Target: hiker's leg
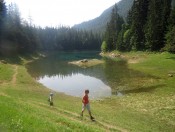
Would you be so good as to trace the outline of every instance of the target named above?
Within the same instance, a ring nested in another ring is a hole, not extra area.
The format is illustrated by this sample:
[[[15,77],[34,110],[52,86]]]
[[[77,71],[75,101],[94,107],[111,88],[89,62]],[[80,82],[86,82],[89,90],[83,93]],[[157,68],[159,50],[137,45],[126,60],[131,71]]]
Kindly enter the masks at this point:
[[[53,106],[53,102],[50,102],[50,106]]]
[[[94,121],[94,117],[92,116],[90,108],[90,104],[88,104],[87,107],[86,107],[89,113],[90,117],[91,120]]]
[[[82,110],[81,115],[82,117],[85,110],[85,106],[86,107],[83,103],[82,106]]]
[[[91,117],[92,117],[90,108],[90,104],[87,104],[86,107],[90,116]]]
[[[90,117],[92,117],[90,109],[88,112],[89,112]]]

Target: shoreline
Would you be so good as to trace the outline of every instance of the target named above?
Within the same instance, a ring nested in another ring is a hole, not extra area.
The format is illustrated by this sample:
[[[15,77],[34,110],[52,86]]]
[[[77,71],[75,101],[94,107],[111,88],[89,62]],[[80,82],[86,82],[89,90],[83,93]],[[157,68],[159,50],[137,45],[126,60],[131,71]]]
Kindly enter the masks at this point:
[[[122,128],[129,131],[138,131],[142,130],[147,131],[153,131],[157,132],[162,131],[174,131],[174,109],[175,97],[174,95],[175,77],[169,77],[167,73],[170,71],[175,71],[174,67],[175,63],[174,59],[175,55],[167,53],[153,54],[155,53],[150,54],[142,52],[137,53],[138,57],[142,57],[145,58],[137,63],[132,63],[128,64],[129,68],[143,72],[159,78],[159,81],[155,82],[152,84],[145,84],[142,86],[146,89],[153,89],[150,93],[146,92],[136,93],[132,93],[126,96],[119,97],[115,96],[101,100],[97,100],[91,101],[92,111],[97,121],[102,122],[100,125],[95,123],[92,124],[89,120],[87,111],[83,120],[78,117],[81,110],[81,98],[70,96],[57,92],[55,92],[54,99],[54,107],[50,107],[47,101],[50,90],[37,82],[29,75],[25,66],[25,62],[17,64],[18,68],[15,69],[13,63],[4,64],[0,64],[1,91],[0,92],[0,105],[3,109],[0,110],[1,114],[0,119],[4,124],[0,123],[0,126],[6,130],[10,130],[25,131],[42,131],[51,130],[56,131],[60,130],[64,131],[68,129],[70,130],[101,131],[110,131],[107,126],[112,126]],[[125,56],[131,58],[137,54],[135,53],[121,53]],[[11,83],[12,78],[16,76],[15,84]],[[16,62],[16,59],[12,58],[11,62]],[[24,60],[26,62],[32,58]],[[118,59],[115,57],[114,61]]]

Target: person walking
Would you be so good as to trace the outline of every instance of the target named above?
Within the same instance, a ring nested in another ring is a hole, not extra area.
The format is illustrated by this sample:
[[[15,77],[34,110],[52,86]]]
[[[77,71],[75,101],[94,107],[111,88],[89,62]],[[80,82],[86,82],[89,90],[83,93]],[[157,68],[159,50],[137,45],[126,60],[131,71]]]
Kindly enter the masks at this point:
[[[50,92],[49,99],[48,100],[50,104],[50,106],[53,106],[53,94],[54,93]]]
[[[81,115],[83,118],[83,114],[85,110],[86,109],[87,109],[91,120],[94,121],[95,120],[93,116],[92,118],[90,107],[89,99],[88,94],[89,94],[89,90],[85,90],[84,97],[83,95],[82,102],[82,110]]]

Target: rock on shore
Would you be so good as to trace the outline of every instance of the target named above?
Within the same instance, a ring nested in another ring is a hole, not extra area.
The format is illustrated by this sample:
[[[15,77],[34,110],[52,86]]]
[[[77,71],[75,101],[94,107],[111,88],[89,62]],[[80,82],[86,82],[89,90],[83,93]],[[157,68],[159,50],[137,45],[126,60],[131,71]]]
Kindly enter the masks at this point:
[[[91,66],[93,66],[104,63],[104,61],[103,60],[93,59],[85,59],[81,60],[69,62],[67,63],[70,64],[76,65],[83,68],[93,67]]]

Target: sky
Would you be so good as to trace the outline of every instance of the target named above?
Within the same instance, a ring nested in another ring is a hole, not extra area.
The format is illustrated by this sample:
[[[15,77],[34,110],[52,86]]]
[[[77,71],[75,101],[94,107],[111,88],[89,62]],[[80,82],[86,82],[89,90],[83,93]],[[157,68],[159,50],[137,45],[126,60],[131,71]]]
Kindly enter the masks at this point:
[[[15,3],[17,4],[21,13],[21,17],[26,20],[29,20],[29,18],[32,18],[32,23],[39,26],[43,27],[48,26],[54,26],[54,27],[63,25],[64,26],[73,26],[74,24],[78,24],[82,22],[90,20],[99,16],[103,11],[116,3],[121,0],[5,0],[6,4]]]

